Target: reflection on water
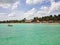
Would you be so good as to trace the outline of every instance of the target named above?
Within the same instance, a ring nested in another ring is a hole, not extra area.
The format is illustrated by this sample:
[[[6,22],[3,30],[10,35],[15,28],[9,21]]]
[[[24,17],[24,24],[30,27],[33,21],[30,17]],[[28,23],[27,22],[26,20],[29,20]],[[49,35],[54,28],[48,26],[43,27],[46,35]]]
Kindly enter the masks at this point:
[[[12,27],[8,27],[7,24],[0,24],[0,45],[60,45],[60,24],[13,24],[13,26]]]

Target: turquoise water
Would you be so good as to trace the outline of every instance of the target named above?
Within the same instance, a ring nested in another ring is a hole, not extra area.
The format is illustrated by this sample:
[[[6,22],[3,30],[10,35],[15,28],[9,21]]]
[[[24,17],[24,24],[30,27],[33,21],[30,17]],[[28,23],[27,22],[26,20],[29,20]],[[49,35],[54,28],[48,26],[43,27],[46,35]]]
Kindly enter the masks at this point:
[[[8,27],[8,24],[0,24],[0,45],[60,45],[60,24],[12,24],[13,26],[12,27]]]

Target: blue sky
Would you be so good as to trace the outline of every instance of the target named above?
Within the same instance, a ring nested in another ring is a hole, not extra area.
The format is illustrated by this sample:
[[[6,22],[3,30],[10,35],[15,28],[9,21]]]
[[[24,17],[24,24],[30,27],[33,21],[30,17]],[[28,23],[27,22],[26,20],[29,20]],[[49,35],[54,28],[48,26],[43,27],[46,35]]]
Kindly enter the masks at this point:
[[[60,14],[60,0],[0,0],[0,20],[20,20],[24,18],[28,19],[32,19],[34,17],[38,17],[47,16],[53,14],[51,15],[57,14],[55,15]]]

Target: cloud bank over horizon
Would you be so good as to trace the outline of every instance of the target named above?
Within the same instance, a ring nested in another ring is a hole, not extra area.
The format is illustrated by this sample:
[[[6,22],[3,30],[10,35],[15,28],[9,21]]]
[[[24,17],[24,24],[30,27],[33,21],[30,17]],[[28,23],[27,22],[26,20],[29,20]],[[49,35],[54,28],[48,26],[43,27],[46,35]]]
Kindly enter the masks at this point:
[[[0,0],[0,20],[20,20],[24,18],[28,19],[32,19],[34,17],[39,17],[51,15],[58,14],[60,14],[60,0]]]

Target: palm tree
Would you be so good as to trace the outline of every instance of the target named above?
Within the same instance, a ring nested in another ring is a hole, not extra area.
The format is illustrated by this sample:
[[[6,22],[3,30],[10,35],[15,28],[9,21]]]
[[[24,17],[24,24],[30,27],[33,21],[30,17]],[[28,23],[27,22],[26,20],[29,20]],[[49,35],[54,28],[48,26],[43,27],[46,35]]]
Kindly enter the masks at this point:
[[[58,14],[58,20],[60,20],[60,14]]]
[[[26,20],[26,19],[25,17],[22,21],[21,19],[21,22],[25,22]]]

